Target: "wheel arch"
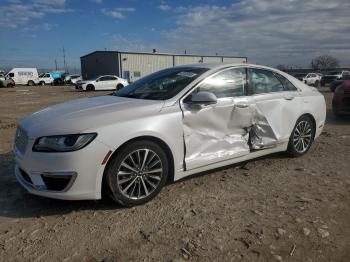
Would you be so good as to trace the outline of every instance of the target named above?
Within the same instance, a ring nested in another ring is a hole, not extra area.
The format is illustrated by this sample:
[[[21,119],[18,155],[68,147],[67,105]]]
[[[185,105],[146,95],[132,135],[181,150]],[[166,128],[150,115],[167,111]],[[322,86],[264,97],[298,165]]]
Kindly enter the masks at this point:
[[[312,122],[314,128],[313,131],[313,137],[315,138],[316,131],[317,127],[315,117],[310,113],[305,113],[301,115],[297,120],[295,124],[296,125],[300,118],[304,117],[305,116],[310,118]]]
[[[145,135],[143,136],[139,136],[128,140],[122,144],[116,149],[114,151],[109,158],[106,164],[103,172],[101,189],[101,193],[105,192],[105,181],[104,183],[106,173],[108,169],[107,167],[111,164],[112,161],[121,149],[127,145],[134,142],[139,141],[151,141],[155,143],[161,147],[163,149],[167,156],[169,161],[169,173],[167,181],[167,183],[174,181],[175,170],[174,161],[174,156],[172,151],[167,143],[163,140],[157,137],[149,135]]]
[[[94,91],[95,89],[95,88],[94,84],[90,83],[86,85],[86,89],[84,90],[89,91],[87,90]],[[90,88],[92,89],[89,89]]]

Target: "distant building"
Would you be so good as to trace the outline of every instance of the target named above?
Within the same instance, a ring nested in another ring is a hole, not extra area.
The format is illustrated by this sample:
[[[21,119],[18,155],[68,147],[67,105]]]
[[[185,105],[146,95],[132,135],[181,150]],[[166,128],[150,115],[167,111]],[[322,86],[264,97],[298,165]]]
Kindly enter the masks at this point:
[[[186,64],[201,63],[247,63],[247,57],[219,56],[207,56],[199,55],[177,54],[149,53],[126,52],[111,51],[95,51],[80,58],[81,62],[81,71],[83,79],[89,79],[101,75],[110,74],[122,77],[132,82],[146,75],[165,68]]]

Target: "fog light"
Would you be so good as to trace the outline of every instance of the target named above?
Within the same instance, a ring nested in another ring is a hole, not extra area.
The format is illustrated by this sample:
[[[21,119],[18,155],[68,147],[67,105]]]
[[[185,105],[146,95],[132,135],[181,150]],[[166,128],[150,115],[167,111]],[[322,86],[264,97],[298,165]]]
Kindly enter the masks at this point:
[[[46,172],[41,174],[41,177],[46,186],[46,189],[52,191],[65,191],[69,190],[72,185],[77,177],[77,173],[75,172]]]

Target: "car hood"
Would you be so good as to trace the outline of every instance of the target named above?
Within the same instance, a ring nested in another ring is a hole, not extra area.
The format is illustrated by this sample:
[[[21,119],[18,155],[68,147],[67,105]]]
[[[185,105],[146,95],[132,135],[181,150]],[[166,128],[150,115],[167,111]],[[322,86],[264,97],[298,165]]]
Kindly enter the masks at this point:
[[[86,80],[82,81],[79,81],[79,84],[85,84],[93,82],[92,80]]]
[[[146,100],[126,98],[113,96],[101,96],[99,97],[93,97],[74,100],[69,101],[55,105],[34,113],[22,120],[20,126],[27,131],[29,138],[34,139],[43,136],[80,133],[86,130],[93,132],[93,130],[120,122],[132,119],[142,118],[146,116],[158,113],[161,109],[164,103],[163,101]]]

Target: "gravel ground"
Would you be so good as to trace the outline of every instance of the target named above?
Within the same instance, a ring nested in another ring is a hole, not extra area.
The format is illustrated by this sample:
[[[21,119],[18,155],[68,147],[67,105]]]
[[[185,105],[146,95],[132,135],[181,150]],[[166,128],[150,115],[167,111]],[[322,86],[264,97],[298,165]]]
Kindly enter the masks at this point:
[[[284,154],[275,154],[239,165],[230,166],[167,185],[156,199],[145,205],[132,208],[121,208],[109,200],[72,202],[47,199],[29,195],[16,182],[13,171],[14,157],[11,149],[17,124],[25,115],[64,100],[87,96],[102,95],[107,92],[85,93],[75,92],[72,87],[18,87],[14,89],[0,88],[0,261],[141,261],[284,261],[350,261],[350,119],[336,119],[328,109],[327,124],[323,133],[306,155],[300,158],[289,158]],[[332,94],[323,89],[329,109]]]

